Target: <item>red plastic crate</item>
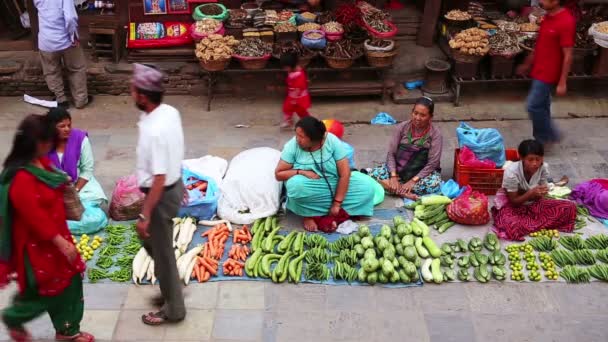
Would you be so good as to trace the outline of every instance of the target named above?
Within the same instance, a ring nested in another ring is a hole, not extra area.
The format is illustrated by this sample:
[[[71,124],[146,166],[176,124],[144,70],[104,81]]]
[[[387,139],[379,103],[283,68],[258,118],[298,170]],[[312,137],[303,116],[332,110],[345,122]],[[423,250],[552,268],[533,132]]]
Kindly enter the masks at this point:
[[[495,195],[502,186],[502,183],[504,170],[500,168],[479,168],[460,165],[459,156],[460,149],[456,149],[454,156],[454,172],[453,177],[456,182],[461,186],[469,185],[472,189],[488,195]],[[519,156],[516,149],[506,149],[506,159],[510,161],[519,161]]]

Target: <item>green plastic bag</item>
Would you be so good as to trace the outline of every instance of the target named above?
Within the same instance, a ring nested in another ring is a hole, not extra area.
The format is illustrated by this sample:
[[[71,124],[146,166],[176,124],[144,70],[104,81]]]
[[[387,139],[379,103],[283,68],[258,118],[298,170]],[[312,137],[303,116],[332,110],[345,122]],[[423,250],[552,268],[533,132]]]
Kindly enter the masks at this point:
[[[193,12],[192,16],[194,20],[199,21],[200,21],[206,18],[213,19],[215,19],[219,21],[224,21],[228,18],[229,14],[227,8],[223,5],[219,3],[207,3],[209,4],[204,4],[197,6]],[[202,13],[201,8],[204,6],[219,6],[223,10],[221,14],[215,15],[206,15]]]

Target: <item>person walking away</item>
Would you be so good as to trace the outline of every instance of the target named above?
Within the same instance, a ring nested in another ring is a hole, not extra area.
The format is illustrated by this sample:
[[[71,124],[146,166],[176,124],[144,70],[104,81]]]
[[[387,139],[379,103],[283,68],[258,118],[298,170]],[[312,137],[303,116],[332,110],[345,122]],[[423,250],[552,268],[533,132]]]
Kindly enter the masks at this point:
[[[288,53],[281,56],[280,62],[283,69],[288,73],[286,78],[287,94],[283,107],[283,111],[284,117],[281,126],[282,129],[292,129],[293,125],[293,115],[296,114],[301,118],[306,117],[310,115],[308,111],[311,105],[311,101],[308,89],[308,81],[305,70],[297,64],[298,62],[298,56],[294,53]]]
[[[561,7],[561,0],[540,0],[541,7],[546,10],[546,14],[541,22],[536,45],[533,52],[529,54],[524,63],[518,67],[518,74],[525,75],[531,67],[530,77],[533,79],[527,101],[527,107],[533,126],[533,137],[544,144],[558,143],[560,137],[551,120],[551,92],[555,89],[557,96],[564,96],[567,91],[567,78],[571,68],[573,48],[575,41],[576,24],[571,12]]]
[[[9,276],[15,272],[19,291],[14,297],[12,305],[2,312],[2,319],[13,341],[31,341],[31,335],[24,329],[24,324],[47,312],[56,331],[56,339],[62,341],[90,342],[95,340],[93,335],[79,331],[84,309],[82,275],[86,267],[77,251],[67,226],[63,190],[69,180],[66,174],[52,167],[51,161],[46,157],[52,146],[56,129],[42,116],[30,115],[21,122],[15,135],[12,148],[4,163],[4,169],[0,176],[0,288],[8,284]]]
[[[177,322],[184,319],[186,311],[172,244],[172,219],[177,215],[184,192],[182,180],[181,163],[184,156],[184,139],[180,113],[174,108],[162,102],[164,92],[163,83],[163,74],[153,66],[134,64],[131,93],[137,108],[142,111],[139,123],[139,138],[137,148],[137,162],[136,171],[139,184],[142,190],[146,195],[141,213],[136,225],[137,232],[142,240],[147,251],[154,261],[154,272],[159,280],[163,304],[159,312],[151,312],[142,316],[142,321],[149,325],[159,325],[169,322]]]
[[[79,43],[78,28],[78,19],[73,0],[34,0],[34,4],[38,11],[39,28],[38,39],[38,45],[43,73],[49,90],[54,93],[58,106],[69,108],[69,103],[65,91],[62,72],[62,64],[66,69],[71,93],[75,106],[79,109],[83,108],[92,101],[92,97],[88,96],[87,85],[86,62],[84,53]]]

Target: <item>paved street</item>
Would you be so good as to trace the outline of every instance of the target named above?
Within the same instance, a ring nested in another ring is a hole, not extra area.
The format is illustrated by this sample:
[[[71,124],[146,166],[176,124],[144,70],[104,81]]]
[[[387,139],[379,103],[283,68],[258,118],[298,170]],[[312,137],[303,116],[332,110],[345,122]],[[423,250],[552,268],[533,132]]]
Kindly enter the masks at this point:
[[[102,341],[291,341],[494,341],[585,341],[608,341],[608,286],[597,282],[585,285],[569,285],[564,283],[506,284],[457,283],[398,289],[362,286],[276,285],[271,283],[234,281],[191,285],[186,288],[188,316],[185,322],[172,327],[148,327],[141,324],[140,315],[153,310],[146,300],[158,291],[158,287],[111,284],[85,285],[85,318],[82,328],[93,333]],[[293,134],[278,131],[280,100],[215,99],[213,112],[205,112],[206,99],[193,97],[169,97],[166,102],[181,110],[185,127],[188,159],[210,154],[229,159],[244,149],[262,146],[280,148]],[[608,175],[608,100],[574,96],[556,101],[554,108],[558,123],[565,135],[564,141],[548,153],[546,159],[554,176],[567,175],[574,182]],[[75,126],[89,131],[96,159],[96,175],[109,197],[116,179],[130,173],[134,169],[137,113],[129,97],[97,97],[91,108],[72,111]],[[508,147],[514,147],[532,132],[523,104],[523,93],[508,94],[499,96],[468,95],[465,106],[456,108],[449,104],[438,104],[435,117],[444,135],[442,172],[445,179],[452,176],[453,151],[457,144],[455,129],[459,120],[475,119],[474,126],[499,128]],[[402,121],[410,110],[410,106],[382,105],[375,99],[352,102],[344,100],[315,103],[313,112],[321,118],[336,118],[352,123],[347,126],[345,139],[355,147],[357,167],[366,167],[383,161],[391,127],[377,127],[366,124],[378,111],[385,111]],[[23,104],[19,98],[0,98],[0,156],[6,156],[18,120],[28,113],[43,113],[43,109]],[[53,328],[45,315],[28,326],[35,337],[44,340],[53,338]],[[0,307],[5,306],[15,289],[0,291]],[[6,331],[1,329],[0,340],[7,340]],[[394,202],[388,199],[383,206],[392,207]],[[238,124],[248,125],[248,128],[234,128]]]

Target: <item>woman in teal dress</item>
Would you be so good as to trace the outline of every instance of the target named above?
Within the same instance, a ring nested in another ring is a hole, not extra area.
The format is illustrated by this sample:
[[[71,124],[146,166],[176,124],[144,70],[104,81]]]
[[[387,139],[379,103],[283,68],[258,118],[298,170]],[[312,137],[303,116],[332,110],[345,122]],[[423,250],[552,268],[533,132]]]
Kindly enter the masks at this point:
[[[68,174],[72,180],[82,203],[85,208],[85,212],[81,221],[68,221],[69,228],[75,234],[92,233],[102,228],[107,224],[107,218],[101,207],[107,203],[107,198],[101,186],[94,176],[94,158],[87,132],[72,127],[72,118],[68,111],[60,107],[50,109],[47,115],[50,123],[56,127],[57,135],[54,147],[48,156],[56,167]]]
[[[311,231],[317,231],[318,225],[314,218],[327,216],[336,218],[344,215],[344,211],[350,216],[373,216],[375,187],[373,186],[374,180],[370,177],[358,172],[351,172],[346,152],[341,141],[331,133],[327,133],[324,124],[319,120],[313,117],[305,117],[296,124],[295,137],[285,144],[281,157],[275,172],[276,179],[285,182],[287,193],[287,209],[304,218],[304,229]],[[333,220],[332,224],[334,229],[337,223]]]

